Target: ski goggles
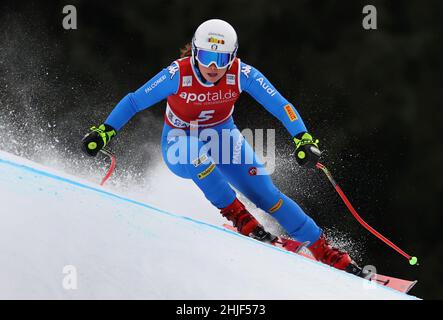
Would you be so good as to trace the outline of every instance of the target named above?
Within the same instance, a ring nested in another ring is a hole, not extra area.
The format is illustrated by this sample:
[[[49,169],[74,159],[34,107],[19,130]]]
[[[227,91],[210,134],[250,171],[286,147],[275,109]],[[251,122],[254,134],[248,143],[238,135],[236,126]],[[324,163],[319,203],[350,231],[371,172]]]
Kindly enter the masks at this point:
[[[196,49],[195,56],[196,59],[199,63],[205,67],[209,67],[211,64],[215,64],[218,69],[220,69],[224,68],[230,64],[231,63],[233,54],[229,53],[224,53],[218,52],[208,51],[201,49]]]

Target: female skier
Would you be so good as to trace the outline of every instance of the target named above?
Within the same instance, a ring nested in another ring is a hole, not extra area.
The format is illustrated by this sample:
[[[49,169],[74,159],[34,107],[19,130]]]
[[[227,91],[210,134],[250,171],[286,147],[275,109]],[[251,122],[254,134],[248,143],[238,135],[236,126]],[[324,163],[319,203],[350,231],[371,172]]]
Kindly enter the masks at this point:
[[[304,167],[314,167],[320,156],[318,141],[309,134],[298,112],[257,69],[240,61],[236,56],[238,47],[237,35],[233,27],[223,20],[213,19],[201,24],[196,30],[191,44],[182,51],[182,57],[160,72],[136,91],[125,96],[100,126],[91,128],[83,140],[83,149],[89,156],[95,156],[135,114],[167,98],[164,127],[162,137],[162,153],[164,160],[171,171],[182,178],[192,179],[210,202],[220,210],[222,215],[232,222],[240,233],[266,241],[270,236],[237,198],[233,186],[260,208],[274,217],[290,236],[301,242],[310,241],[308,248],[317,260],[341,270],[346,270],[355,264],[348,255],[329,244],[321,228],[293,201],[275,187],[263,164],[257,158],[252,148],[238,131],[232,117],[235,102],[242,91],[246,91],[272,114],[280,120],[289,132],[295,144],[296,161]],[[229,149],[222,133],[229,129]],[[244,157],[237,156],[239,149]],[[204,129],[212,129],[209,134]],[[211,144],[219,147],[207,147]]]

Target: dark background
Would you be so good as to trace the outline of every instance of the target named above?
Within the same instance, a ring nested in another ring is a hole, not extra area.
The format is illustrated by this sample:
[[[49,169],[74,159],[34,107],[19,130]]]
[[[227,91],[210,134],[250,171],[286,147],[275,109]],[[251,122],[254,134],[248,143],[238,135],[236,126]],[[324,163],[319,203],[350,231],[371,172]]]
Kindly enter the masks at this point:
[[[180,47],[190,40],[196,27],[209,18],[224,18],[236,28],[239,38],[239,57],[264,73],[285,97],[296,105],[310,131],[319,138],[324,152],[323,160],[364,219],[410,254],[419,256],[420,266],[411,267],[406,260],[364,230],[349,213],[324,176],[318,172],[300,169],[293,159],[293,144],[284,127],[246,94],[239,99],[234,116],[239,128],[276,128],[278,161],[273,179],[283,192],[297,200],[321,226],[339,232],[345,232],[365,247],[358,263],[377,265],[379,273],[420,280],[411,293],[423,298],[443,298],[443,242],[440,236],[442,224],[442,147],[439,127],[442,117],[443,43],[442,34],[443,2],[439,1],[226,1],[73,1],[2,1],[0,8],[0,73],[1,117],[15,124],[14,141],[7,140],[8,150],[26,156],[30,149],[20,147],[27,143],[38,144],[39,130],[55,139],[55,149],[73,159],[80,159],[78,143],[89,127],[101,123],[120,99],[129,92],[135,90],[178,56]],[[132,180],[140,178],[158,150],[164,103],[138,115],[120,133],[113,144],[121,165],[133,170]],[[62,7],[68,4],[76,5],[78,13],[78,30],[65,31],[62,27]],[[378,11],[378,31],[362,29],[362,7],[367,4],[375,5]],[[39,123],[49,123],[45,128],[39,128]]]

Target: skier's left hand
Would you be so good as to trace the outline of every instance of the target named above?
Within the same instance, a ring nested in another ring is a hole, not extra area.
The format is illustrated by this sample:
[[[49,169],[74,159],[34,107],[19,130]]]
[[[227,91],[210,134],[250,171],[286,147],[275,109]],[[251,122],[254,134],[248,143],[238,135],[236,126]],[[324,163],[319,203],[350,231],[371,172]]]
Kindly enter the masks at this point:
[[[300,166],[304,166],[308,168],[314,168],[318,162],[321,155],[321,152],[318,147],[319,140],[313,138],[310,134],[306,132],[302,132],[294,137],[293,139],[295,143],[296,149],[296,159]]]
[[[82,142],[82,149],[88,156],[95,157],[100,150],[106,146],[109,142],[117,133],[115,129],[111,126],[106,124],[101,124],[98,128],[94,126],[90,128],[90,132],[83,137]]]

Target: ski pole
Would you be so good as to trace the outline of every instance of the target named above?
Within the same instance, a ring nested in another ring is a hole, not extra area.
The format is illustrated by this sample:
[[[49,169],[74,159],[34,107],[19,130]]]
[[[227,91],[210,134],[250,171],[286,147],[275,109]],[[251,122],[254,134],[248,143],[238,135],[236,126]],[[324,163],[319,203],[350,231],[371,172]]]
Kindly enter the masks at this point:
[[[418,260],[416,256],[411,256],[405,252],[389,240],[374,229],[361,218],[356,211],[340,187],[333,178],[331,174],[327,168],[321,163],[317,163],[316,166],[319,169],[323,171],[349,210],[361,225],[378,238],[402,255],[408,260],[411,265],[418,265]]]
[[[105,148],[101,149],[100,152],[104,154],[110,158],[111,162],[110,166],[107,173],[103,178],[100,184],[100,186],[103,186],[106,181],[107,181],[114,171],[116,162],[115,157],[115,156],[109,149]]]

